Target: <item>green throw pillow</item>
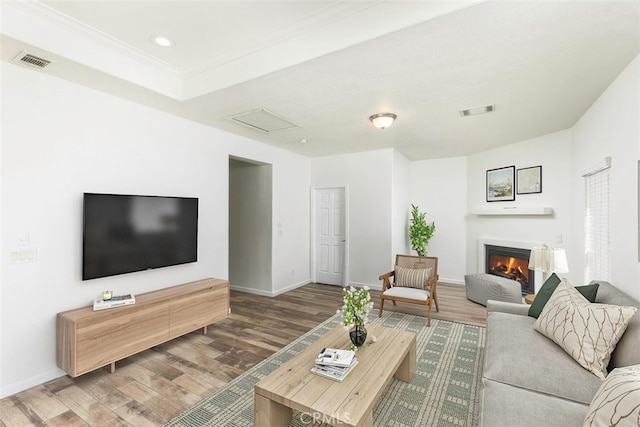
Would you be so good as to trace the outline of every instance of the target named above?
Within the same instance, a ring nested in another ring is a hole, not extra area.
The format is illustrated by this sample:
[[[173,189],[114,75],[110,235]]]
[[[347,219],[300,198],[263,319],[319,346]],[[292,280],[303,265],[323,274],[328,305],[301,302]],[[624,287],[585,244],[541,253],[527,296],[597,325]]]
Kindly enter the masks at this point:
[[[555,273],[552,273],[550,277],[545,282],[538,292],[536,293],[535,298],[528,311],[528,315],[535,318],[538,318],[547,302],[561,281]],[[592,303],[595,301],[599,285],[598,283],[592,283],[588,285],[575,287],[586,299]]]

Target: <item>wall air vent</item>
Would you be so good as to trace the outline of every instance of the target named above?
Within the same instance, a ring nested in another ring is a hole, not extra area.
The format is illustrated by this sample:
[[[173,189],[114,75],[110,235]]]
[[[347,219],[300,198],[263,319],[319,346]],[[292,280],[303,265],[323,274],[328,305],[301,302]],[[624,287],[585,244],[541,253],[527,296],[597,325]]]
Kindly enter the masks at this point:
[[[53,63],[52,61],[33,55],[25,51],[23,51],[14,58],[12,62],[25,66],[32,68],[42,69]]]
[[[226,117],[228,119],[240,124],[265,133],[268,133],[290,129],[299,128],[300,126],[293,122],[275,113],[263,108],[256,109]]]

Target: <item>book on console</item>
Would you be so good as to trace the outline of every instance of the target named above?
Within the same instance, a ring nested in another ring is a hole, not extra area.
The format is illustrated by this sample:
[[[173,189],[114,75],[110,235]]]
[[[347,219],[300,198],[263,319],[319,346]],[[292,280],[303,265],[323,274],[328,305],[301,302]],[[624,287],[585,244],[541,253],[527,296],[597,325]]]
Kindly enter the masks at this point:
[[[347,350],[330,348],[323,348],[316,358],[316,364],[319,365],[330,366],[345,367],[349,367],[351,363],[355,357],[355,352],[351,350]]]
[[[93,310],[95,311],[123,306],[133,304],[135,303],[135,299],[134,295],[130,294],[126,294],[124,295],[114,296],[109,300],[104,300],[101,298],[95,299],[93,303]]]

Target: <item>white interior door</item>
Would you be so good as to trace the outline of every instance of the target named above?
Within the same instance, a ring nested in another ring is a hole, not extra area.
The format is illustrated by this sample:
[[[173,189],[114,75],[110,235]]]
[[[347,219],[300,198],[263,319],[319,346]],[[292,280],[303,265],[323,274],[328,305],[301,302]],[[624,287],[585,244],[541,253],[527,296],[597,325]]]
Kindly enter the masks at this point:
[[[345,188],[328,188],[326,189],[317,189],[315,193],[315,215],[316,219],[315,230],[315,250],[316,282],[321,283],[339,285],[344,285],[346,246],[345,215]]]

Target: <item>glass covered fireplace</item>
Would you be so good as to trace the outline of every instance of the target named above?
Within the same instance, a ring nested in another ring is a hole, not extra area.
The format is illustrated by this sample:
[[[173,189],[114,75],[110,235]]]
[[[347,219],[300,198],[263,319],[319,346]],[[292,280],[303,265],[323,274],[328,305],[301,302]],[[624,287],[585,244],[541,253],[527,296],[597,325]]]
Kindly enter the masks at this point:
[[[494,275],[508,278],[516,281],[520,283],[523,295],[534,293],[535,285],[534,287],[535,276],[533,271],[528,268],[530,253],[530,249],[508,247],[489,245],[485,245],[485,272]]]

